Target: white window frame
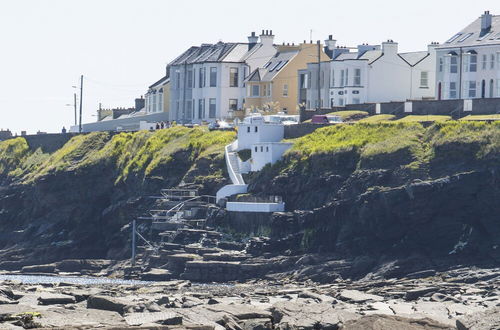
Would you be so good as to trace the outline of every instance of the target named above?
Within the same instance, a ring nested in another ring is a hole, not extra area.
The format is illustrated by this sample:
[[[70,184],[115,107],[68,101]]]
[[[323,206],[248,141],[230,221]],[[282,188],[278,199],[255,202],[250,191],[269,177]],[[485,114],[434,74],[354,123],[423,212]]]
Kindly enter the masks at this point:
[[[353,85],[356,86],[361,86],[361,69],[359,68],[355,68],[354,71]]]

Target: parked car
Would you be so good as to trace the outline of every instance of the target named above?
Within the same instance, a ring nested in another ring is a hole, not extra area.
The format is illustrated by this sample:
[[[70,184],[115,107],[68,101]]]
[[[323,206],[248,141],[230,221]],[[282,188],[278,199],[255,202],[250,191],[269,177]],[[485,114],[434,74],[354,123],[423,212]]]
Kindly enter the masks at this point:
[[[215,121],[217,122],[212,122],[208,124],[208,127],[210,131],[215,130],[234,130],[234,128],[233,124],[225,122],[226,121]]]
[[[311,123],[316,124],[333,124],[342,123],[342,119],[340,116],[332,115],[313,115],[312,120],[311,118]]]

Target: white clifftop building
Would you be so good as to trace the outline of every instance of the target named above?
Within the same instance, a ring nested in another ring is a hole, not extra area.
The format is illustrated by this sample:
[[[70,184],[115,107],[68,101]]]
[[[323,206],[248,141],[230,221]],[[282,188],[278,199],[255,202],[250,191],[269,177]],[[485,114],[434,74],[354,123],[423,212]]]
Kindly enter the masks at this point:
[[[436,43],[431,43],[425,51],[402,53],[398,53],[398,43],[391,40],[384,42],[380,45],[373,45],[363,44],[353,49],[344,47],[336,47],[336,40],[331,37],[325,41],[325,51],[333,60],[321,63],[318,70],[318,63],[309,63],[307,70],[299,70],[299,103],[303,104],[306,109],[327,108],[352,104],[429,99],[434,98],[435,70],[435,53]],[[318,87],[320,96],[318,101]],[[320,76],[318,80],[318,71]]]
[[[255,69],[263,66],[272,57],[276,54],[277,50],[273,43],[275,38],[271,31],[263,31],[259,37],[253,32],[248,38],[248,43],[229,43],[219,42],[215,44],[204,44],[190,48],[169,64],[168,68],[171,83],[170,94],[170,120],[182,123],[199,123],[203,121],[211,122],[232,117],[232,112],[243,109],[243,105],[246,92],[244,85],[245,78]]]
[[[487,11],[466,27],[454,35],[443,44],[437,48],[436,79],[436,99],[467,99],[500,97],[500,15],[494,16]]]

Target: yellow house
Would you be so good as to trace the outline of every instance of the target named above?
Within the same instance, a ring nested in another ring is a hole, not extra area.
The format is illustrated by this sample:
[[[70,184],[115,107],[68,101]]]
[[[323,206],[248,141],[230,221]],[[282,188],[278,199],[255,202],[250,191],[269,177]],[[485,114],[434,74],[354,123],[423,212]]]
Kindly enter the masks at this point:
[[[277,46],[278,52],[264,66],[253,71],[246,80],[246,96],[244,106],[246,110],[262,110],[269,113],[284,112],[290,114],[298,114],[298,70],[307,68],[307,63],[317,62],[318,58],[318,47],[321,62],[329,59],[327,55],[323,52],[323,48],[321,44],[309,43],[304,43],[299,45],[287,45]]]

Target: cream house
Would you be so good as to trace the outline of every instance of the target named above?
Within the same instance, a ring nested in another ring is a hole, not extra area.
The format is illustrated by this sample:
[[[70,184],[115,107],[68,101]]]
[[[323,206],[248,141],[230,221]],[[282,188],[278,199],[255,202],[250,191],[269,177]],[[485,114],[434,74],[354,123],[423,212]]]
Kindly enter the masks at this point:
[[[277,54],[262,66],[253,71],[246,80],[246,89],[245,108],[253,110],[255,109],[267,111],[272,113],[281,112],[292,114],[298,114],[297,90],[298,78],[298,70],[307,68],[307,63],[313,62],[318,60],[318,51],[321,62],[329,58],[324,52],[321,44],[307,43],[305,42],[298,45],[283,45],[277,46]]]

